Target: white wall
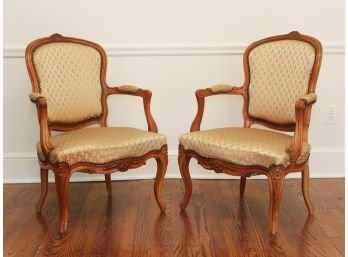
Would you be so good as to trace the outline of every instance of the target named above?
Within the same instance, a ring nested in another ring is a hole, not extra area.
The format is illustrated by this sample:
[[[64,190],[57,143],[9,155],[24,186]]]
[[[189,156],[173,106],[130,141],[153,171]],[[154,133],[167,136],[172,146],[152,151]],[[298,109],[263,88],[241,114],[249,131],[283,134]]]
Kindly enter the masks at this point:
[[[124,83],[136,85],[153,90],[152,110],[161,132],[168,136],[170,161],[167,177],[179,177],[177,162],[177,139],[180,134],[188,131],[196,110],[195,89],[219,83],[239,85],[243,82],[242,53],[247,44],[266,36],[285,33],[295,30],[312,35],[320,39],[324,47],[323,63],[317,87],[318,101],[313,110],[310,140],[312,147],[311,167],[313,177],[344,177],[344,1],[289,0],[285,1],[215,1],[211,0],[199,1],[163,1],[157,0],[139,1],[101,1],[83,0],[73,1],[5,0],[4,5],[4,182],[29,182],[38,180],[38,166],[36,162],[35,143],[38,139],[38,127],[35,107],[29,102],[28,95],[31,89],[23,58],[25,45],[37,38],[55,33],[88,39],[102,44],[106,49],[109,56],[108,75],[109,84],[116,85]],[[203,128],[242,125],[241,101],[238,97],[219,96],[208,99],[206,113],[203,123]],[[135,126],[146,129],[146,125],[140,99],[123,96],[115,96],[110,98],[109,124]],[[149,160],[150,166],[122,174],[114,174],[115,179],[154,177],[154,162]],[[337,104],[337,122],[334,126],[325,124],[326,110],[327,104]],[[216,178],[225,176],[204,171],[194,165],[193,177],[205,177]],[[80,174],[72,178],[78,180],[92,179],[96,180],[103,177]]]

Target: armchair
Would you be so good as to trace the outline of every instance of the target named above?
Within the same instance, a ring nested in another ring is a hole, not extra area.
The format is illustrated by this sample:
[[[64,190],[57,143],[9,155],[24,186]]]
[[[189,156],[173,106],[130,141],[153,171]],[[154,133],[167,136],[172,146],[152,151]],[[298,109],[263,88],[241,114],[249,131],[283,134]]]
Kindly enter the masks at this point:
[[[312,104],[316,101],[315,89],[322,58],[322,48],[318,39],[295,32],[289,34],[276,36],[264,39],[251,44],[244,53],[244,66],[245,82],[240,88],[227,85],[218,85],[195,91],[199,109],[191,126],[191,132],[181,135],[179,142],[179,155],[178,160],[185,188],[185,194],[180,206],[183,211],[187,206],[192,193],[192,183],[189,171],[189,161],[194,157],[202,167],[220,173],[240,176],[240,197],[243,198],[247,177],[263,174],[267,176],[269,183],[270,198],[269,211],[269,230],[271,235],[275,235],[277,230],[279,204],[286,175],[291,172],[302,172],[302,191],[310,216],[315,211],[309,196],[309,164],[310,146],[308,142],[308,132]],[[244,128],[220,128],[208,130],[200,130],[204,110],[205,98],[219,94],[240,95],[244,98],[243,110]],[[250,128],[253,124],[262,125],[273,130]],[[294,132],[293,137],[276,131],[283,131]]]
[[[144,165],[148,159],[155,158],[157,162],[157,173],[154,185],[154,192],[157,203],[163,212],[165,207],[161,195],[161,187],[168,161],[166,137],[158,133],[157,126],[150,112],[151,91],[128,85],[109,87],[106,82],[107,57],[103,48],[96,44],[85,40],[55,35],[39,39],[29,44],[26,50],[26,63],[32,86],[31,101],[36,104],[40,129],[40,139],[36,147],[39,161],[41,178],[41,194],[36,206],[36,211],[40,213],[47,194],[48,174],[49,169],[54,172],[60,211],[60,233],[63,237],[67,233],[68,213],[68,187],[71,174],[75,172],[80,172],[105,174],[106,185],[109,196],[111,196],[111,173],[117,171],[123,172]],[[148,131],[127,127],[107,127],[108,108],[107,103],[107,96],[120,94],[142,97],[148,127]],[[60,131],[64,133],[51,137],[51,131]],[[101,127],[87,127],[96,123]]]

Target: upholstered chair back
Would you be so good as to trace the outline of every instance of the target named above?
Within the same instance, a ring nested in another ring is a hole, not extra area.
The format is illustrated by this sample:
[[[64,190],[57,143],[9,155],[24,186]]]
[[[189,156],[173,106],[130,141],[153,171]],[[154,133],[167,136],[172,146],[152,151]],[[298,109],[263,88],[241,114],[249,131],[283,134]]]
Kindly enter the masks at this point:
[[[308,93],[311,76],[315,60],[315,48],[309,43],[299,40],[286,39],[267,42],[259,44],[252,48],[247,57],[250,78],[248,90],[249,101],[248,110],[248,114],[253,118],[259,119],[278,124],[290,124],[295,123],[295,101]]]
[[[68,42],[50,42],[41,45],[34,50],[32,54],[32,62],[35,70],[40,92],[47,100],[48,109],[48,118],[50,123],[76,123],[101,116],[103,110],[102,99],[101,73],[102,65],[102,58],[100,52],[96,49],[90,46],[78,43]]]

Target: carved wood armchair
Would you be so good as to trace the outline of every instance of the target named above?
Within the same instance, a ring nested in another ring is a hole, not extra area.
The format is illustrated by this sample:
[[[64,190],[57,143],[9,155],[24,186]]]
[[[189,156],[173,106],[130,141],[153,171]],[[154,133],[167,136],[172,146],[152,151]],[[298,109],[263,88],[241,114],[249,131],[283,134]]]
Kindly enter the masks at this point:
[[[269,209],[269,229],[272,236],[277,232],[278,212],[285,176],[291,172],[302,172],[302,192],[310,215],[313,215],[314,208],[309,196],[309,171],[308,160],[310,152],[310,146],[308,142],[308,131],[310,120],[311,109],[316,100],[315,88],[320,68],[322,56],[322,44],[316,39],[296,32],[292,32],[288,34],[271,37],[255,42],[248,47],[243,55],[245,82],[240,88],[227,85],[216,85],[209,88],[196,90],[196,95],[198,106],[198,110],[191,127],[190,133],[184,134],[180,137],[179,154],[178,160],[185,188],[185,195],[180,205],[182,210],[186,209],[192,193],[192,184],[189,172],[189,162],[191,158],[197,159],[199,164],[207,169],[232,175],[240,176],[240,197],[243,198],[247,177],[262,174],[266,175],[269,181],[270,200]],[[241,95],[244,100],[243,108],[244,128],[220,128],[200,131],[205,101],[205,97],[224,94],[229,95]],[[254,124],[262,125],[273,130],[250,128]],[[293,137],[274,130],[294,132]]]
[[[54,172],[60,211],[60,233],[63,237],[67,230],[68,214],[68,186],[71,173],[80,172],[105,174],[106,185],[109,196],[111,194],[111,173],[117,171],[123,172],[144,165],[148,159],[155,158],[157,162],[157,173],[154,185],[154,195],[162,212],[165,206],[161,197],[161,186],[168,163],[166,137],[158,133],[157,126],[150,112],[151,91],[127,85],[115,87],[109,87],[106,82],[107,57],[103,48],[97,44],[85,40],[55,35],[31,42],[26,49],[26,63],[32,85],[31,101],[36,104],[40,128],[40,140],[37,145],[37,151],[39,160],[41,177],[41,194],[36,206],[37,212],[40,212],[47,194],[48,169]],[[108,108],[107,103],[107,96],[119,94],[142,97],[149,131],[126,127],[107,127]],[[51,136],[51,131],[59,131],[66,132],[55,136]],[[87,127],[97,123],[101,127]]]

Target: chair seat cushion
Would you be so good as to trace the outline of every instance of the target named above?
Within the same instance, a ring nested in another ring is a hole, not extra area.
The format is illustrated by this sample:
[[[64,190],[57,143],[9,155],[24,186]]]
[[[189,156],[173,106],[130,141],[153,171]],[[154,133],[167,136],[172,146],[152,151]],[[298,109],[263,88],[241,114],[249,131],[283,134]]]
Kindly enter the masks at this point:
[[[220,128],[216,129],[187,133],[182,135],[179,140],[185,150],[192,150],[204,157],[222,160],[241,166],[260,166],[268,168],[273,165],[282,165],[286,167],[290,164],[290,156],[286,151],[290,147],[293,137],[285,134],[267,130],[251,128]],[[308,159],[310,151],[310,145],[305,142],[300,156],[296,161],[297,164],[302,164]]]
[[[64,133],[51,137],[52,144],[54,148],[51,152],[49,158],[50,162],[53,163],[62,162],[70,165],[83,162],[102,164],[123,158],[130,157],[139,157],[155,150],[160,150],[162,146],[166,145],[166,137],[161,134],[145,131],[139,129],[126,127],[97,127],[92,128],[86,128]],[[37,145],[37,149],[40,160],[45,161],[45,156],[41,150],[40,141]]]

